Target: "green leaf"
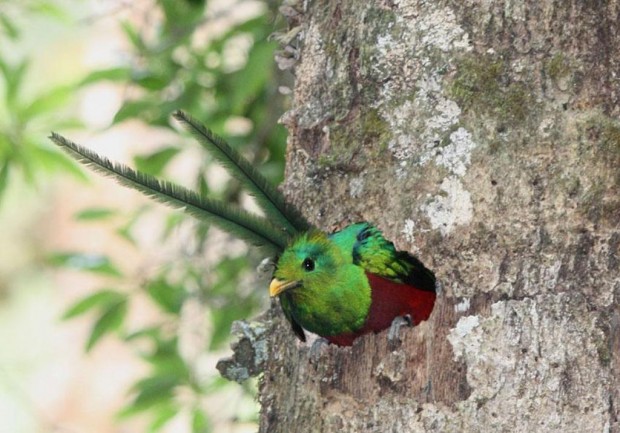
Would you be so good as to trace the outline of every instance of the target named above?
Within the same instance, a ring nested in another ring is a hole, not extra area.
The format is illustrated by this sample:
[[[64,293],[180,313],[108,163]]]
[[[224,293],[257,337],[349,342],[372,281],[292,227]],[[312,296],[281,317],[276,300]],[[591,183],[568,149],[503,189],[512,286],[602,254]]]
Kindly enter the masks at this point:
[[[144,338],[148,338],[156,342],[160,340],[161,336],[161,326],[152,326],[150,327],[143,328],[131,333],[124,336],[123,339],[128,342],[139,339]]]
[[[179,381],[188,382],[190,375],[189,371],[185,361],[181,357],[178,351],[178,338],[170,338],[166,339],[160,338],[155,341],[155,350],[151,353],[147,354],[143,354],[143,359],[149,363],[158,374],[162,374],[173,375],[179,378]]]
[[[119,302],[126,298],[125,295],[117,291],[109,289],[104,289],[83,298],[66,310],[62,317],[62,320],[66,320],[83,314],[95,308],[103,309],[104,307],[108,307]]]
[[[135,209],[125,218],[125,222],[123,225],[116,229],[116,234],[134,246],[137,246],[136,240],[133,234],[134,227],[139,226],[142,216],[150,210],[151,208],[150,204]]]
[[[158,91],[164,89],[169,83],[169,79],[165,77],[161,76],[148,72],[144,72],[133,76],[133,80],[136,84],[145,89],[153,91]]]
[[[130,80],[131,74],[131,69],[124,67],[116,67],[105,69],[97,70],[90,73],[79,82],[78,86],[84,86],[103,81],[122,82],[126,82]]]
[[[45,15],[49,16],[57,20],[62,21],[68,22],[70,19],[68,14],[60,7],[56,5],[51,1],[40,1],[40,2],[28,5],[32,11]]]
[[[131,388],[138,393],[129,407],[128,412],[124,415],[130,415],[150,408],[165,401],[172,399],[174,389],[180,384],[178,375],[162,374],[142,379]]]
[[[153,103],[149,101],[136,100],[134,101],[126,101],[121,107],[114,117],[113,122],[115,124],[122,122],[129,119],[141,118],[140,114],[153,110]]]
[[[0,169],[0,203],[5,190],[6,190],[8,182],[10,169],[10,161],[8,160],[4,160]]]
[[[210,433],[212,430],[209,420],[206,414],[199,408],[194,408],[192,415],[192,433]]]
[[[167,312],[179,315],[185,296],[185,292],[182,286],[174,285],[170,284],[162,278],[149,282],[146,288],[147,292],[153,301]]]
[[[273,73],[273,59],[275,44],[262,43],[256,44],[250,52],[247,63],[244,68],[234,74],[234,79],[236,84],[233,88],[233,92],[230,96],[233,113],[239,114],[243,113],[243,109],[250,102],[255,99],[260,91]]]
[[[26,74],[29,66],[29,61],[27,58],[23,60],[15,66],[10,65],[0,58],[0,71],[4,77],[6,86],[5,93],[5,98],[6,104],[9,109],[14,109],[16,100],[20,90],[22,81]]]
[[[127,21],[121,22],[121,27],[125,34],[127,38],[138,51],[141,52],[145,50],[145,45],[141,35],[135,28],[132,24]]]
[[[110,218],[112,216],[116,215],[117,211],[114,209],[99,207],[90,207],[92,208],[87,208],[80,211],[74,215],[74,219],[78,221],[98,221]]]
[[[3,14],[0,14],[0,25],[4,30],[9,38],[13,40],[15,40],[19,37],[20,33],[19,29],[15,26],[7,16]]]
[[[95,323],[92,329],[86,345],[86,352],[89,352],[99,341],[102,337],[109,333],[118,329],[122,324],[127,312],[127,299],[125,298],[108,306],[103,312]]]
[[[57,110],[67,105],[68,100],[72,97],[75,92],[75,85],[69,86],[58,86],[46,92],[45,94],[39,95],[27,106],[19,110],[18,114],[21,120],[26,121],[35,118],[44,114],[52,114]]]
[[[42,170],[50,172],[56,172],[69,174],[80,181],[84,182],[88,181],[88,177],[80,167],[71,159],[66,156],[63,152],[59,152],[55,149],[35,142],[31,142],[27,149],[28,161]]]
[[[176,415],[179,413],[179,407],[174,403],[174,399],[172,399],[168,402],[164,402],[164,404],[158,405],[157,410],[153,419],[149,426],[148,431],[149,433],[153,433],[157,432],[169,421]]]
[[[175,233],[175,229],[187,218],[185,214],[179,213],[171,213],[166,216],[164,229],[161,236],[163,242]]]
[[[236,306],[231,306],[230,302],[224,306],[212,312],[211,319],[212,317],[211,326],[212,330],[209,343],[208,350],[216,350],[221,348],[224,344],[230,342],[230,331],[234,318],[243,317],[248,317],[253,308],[247,304],[244,308],[236,308]]]
[[[191,28],[193,23],[199,21],[202,16],[202,3],[198,2],[183,2],[176,0],[160,0],[159,3],[165,16],[165,20],[172,28],[167,30],[174,34],[180,30],[177,29],[182,29]]]
[[[148,155],[134,157],[134,162],[136,165],[137,170],[145,172],[154,176],[159,176],[168,163],[180,152],[180,148],[170,147],[166,147],[166,148]]]
[[[123,275],[112,263],[108,257],[100,254],[90,254],[67,252],[56,252],[48,256],[48,263],[53,266],[61,267],[83,271],[86,271],[109,276],[119,277]]]
[[[81,129],[85,128],[85,124],[82,120],[75,118],[54,119],[54,127],[59,130],[76,129]]]

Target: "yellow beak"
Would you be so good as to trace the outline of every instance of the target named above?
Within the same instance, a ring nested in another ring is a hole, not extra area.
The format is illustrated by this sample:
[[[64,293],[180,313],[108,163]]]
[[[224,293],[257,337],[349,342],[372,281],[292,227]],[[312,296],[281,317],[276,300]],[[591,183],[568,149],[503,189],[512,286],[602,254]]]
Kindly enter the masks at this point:
[[[283,292],[290,289],[298,287],[302,284],[298,281],[282,281],[275,278],[271,282],[269,288],[269,293],[271,297],[277,296]]]

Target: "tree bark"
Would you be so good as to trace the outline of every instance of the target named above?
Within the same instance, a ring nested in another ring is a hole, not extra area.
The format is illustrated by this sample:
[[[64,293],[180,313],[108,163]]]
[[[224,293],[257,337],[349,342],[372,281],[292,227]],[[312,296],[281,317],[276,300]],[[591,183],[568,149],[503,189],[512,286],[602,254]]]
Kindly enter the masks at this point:
[[[327,347],[315,361],[309,357],[308,345],[298,344],[278,308],[269,312],[266,360],[260,384],[260,432],[620,432],[620,197],[620,82],[620,6],[618,1],[536,0],[517,1],[311,0],[299,5],[301,14],[293,18],[301,28],[293,106],[283,119],[290,132],[285,192],[315,225],[329,232],[358,221],[370,221],[400,248],[414,253],[435,272],[442,287],[431,319],[402,333],[402,344],[389,348],[385,333],[360,337],[351,348]]]

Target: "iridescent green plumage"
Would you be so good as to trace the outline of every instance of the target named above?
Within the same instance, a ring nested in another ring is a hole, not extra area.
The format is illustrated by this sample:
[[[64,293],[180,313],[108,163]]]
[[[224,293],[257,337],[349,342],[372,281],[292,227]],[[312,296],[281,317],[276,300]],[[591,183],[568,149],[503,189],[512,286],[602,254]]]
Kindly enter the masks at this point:
[[[208,198],[174,184],[162,181],[118,163],[114,163],[56,134],[52,134],[51,139],[77,160],[99,172],[114,178],[124,185],[137,190],[151,198],[205,220],[246,241],[264,248],[279,257],[270,290],[271,295],[280,297],[282,307],[296,334],[303,340],[305,336],[303,329],[319,334],[335,344],[348,345],[359,335],[386,329],[395,317],[406,315],[415,323],[428,318],[435,300],[435,277],[419,260],[405,252],[397,251],[392,243],[386,240],[378,229],[367,223],[353,224],[335,233],[328,235],[313,228],[298,211],[287,204],[283,196],[263,178],[253,166],[223,140],[186,114],[177,111],[174,116],[254,197],[266,216],[258,216],[226,203]]]
[[[284,231],[290,236],[294,236],[298,233],[310,229],[310,225],[295,208],[287,204],[284,198],[252,165],[221,138],[213,134],[210,130],[182,111],[177,111],[173,115],[222,166],[228,170],[231,175],[241,182],[241,183],[269,217],[270,223]]]
[[[222,139],[185,113],[178,111],[173,115],[186,129],[190,131],[213,156],[218,161],[256,197],[258,204],[268,217],[258,216],[224,202],[208,198],[173,183],[160,180],[119,163],[113,162],[55,133],[50,136],[51,140],[79,162],[102,174],[112,177],[125,186],[134,189],[155,200],[213,224],[235,236],[256,246],[262,247],[272,254],[277,254],[287,246],[292,237],[308,229],[310,226],[297,210],[286,204],[284,197],[245,159]]]
[[[278,280],[302,282],[300,286],[284,293],[281,298],[282,306],[287,316],[307,330],[324,336],[355,331],[362,326],[370,303],[370,287],[363,269],[353,263],[351,252],[341,248],[323,232],[311,232],[301,236],[290,247],[286,249],[278,261],[274,275]],[[310,272],[304,265],[304,260],[312,260],[313,268]]]
[[[280,296],[283,310],[299,336],[303,339],[302,328],[318,334],[337,344],[349,344],[358,336],[368,332],[376,332],[386,328],[396,316],[409,314],[415,323],[428,318],[435,299],[434,275],[416,259],[405,252],[396,251],[392,243],[386,240],[377,228],[367,223],[357,223],[329,236],[320,232],[310,232],[299,237],[287,248],[279,260],[272,285],[272,296]]]

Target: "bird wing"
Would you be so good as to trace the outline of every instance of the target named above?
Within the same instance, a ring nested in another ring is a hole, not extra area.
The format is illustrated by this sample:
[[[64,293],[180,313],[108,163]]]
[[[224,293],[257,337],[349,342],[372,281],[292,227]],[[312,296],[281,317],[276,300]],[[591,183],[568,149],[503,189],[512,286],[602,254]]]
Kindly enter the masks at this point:
[[[361,223],[353,247],[353,263],[361,267],[368,273],[376,275],[389,280],[413,286],[420,290],[435,292],[435,275],[428,269],[415,257],[404,251],[397,251],[392,243],[384,238],[380,230],[368,223]]]

